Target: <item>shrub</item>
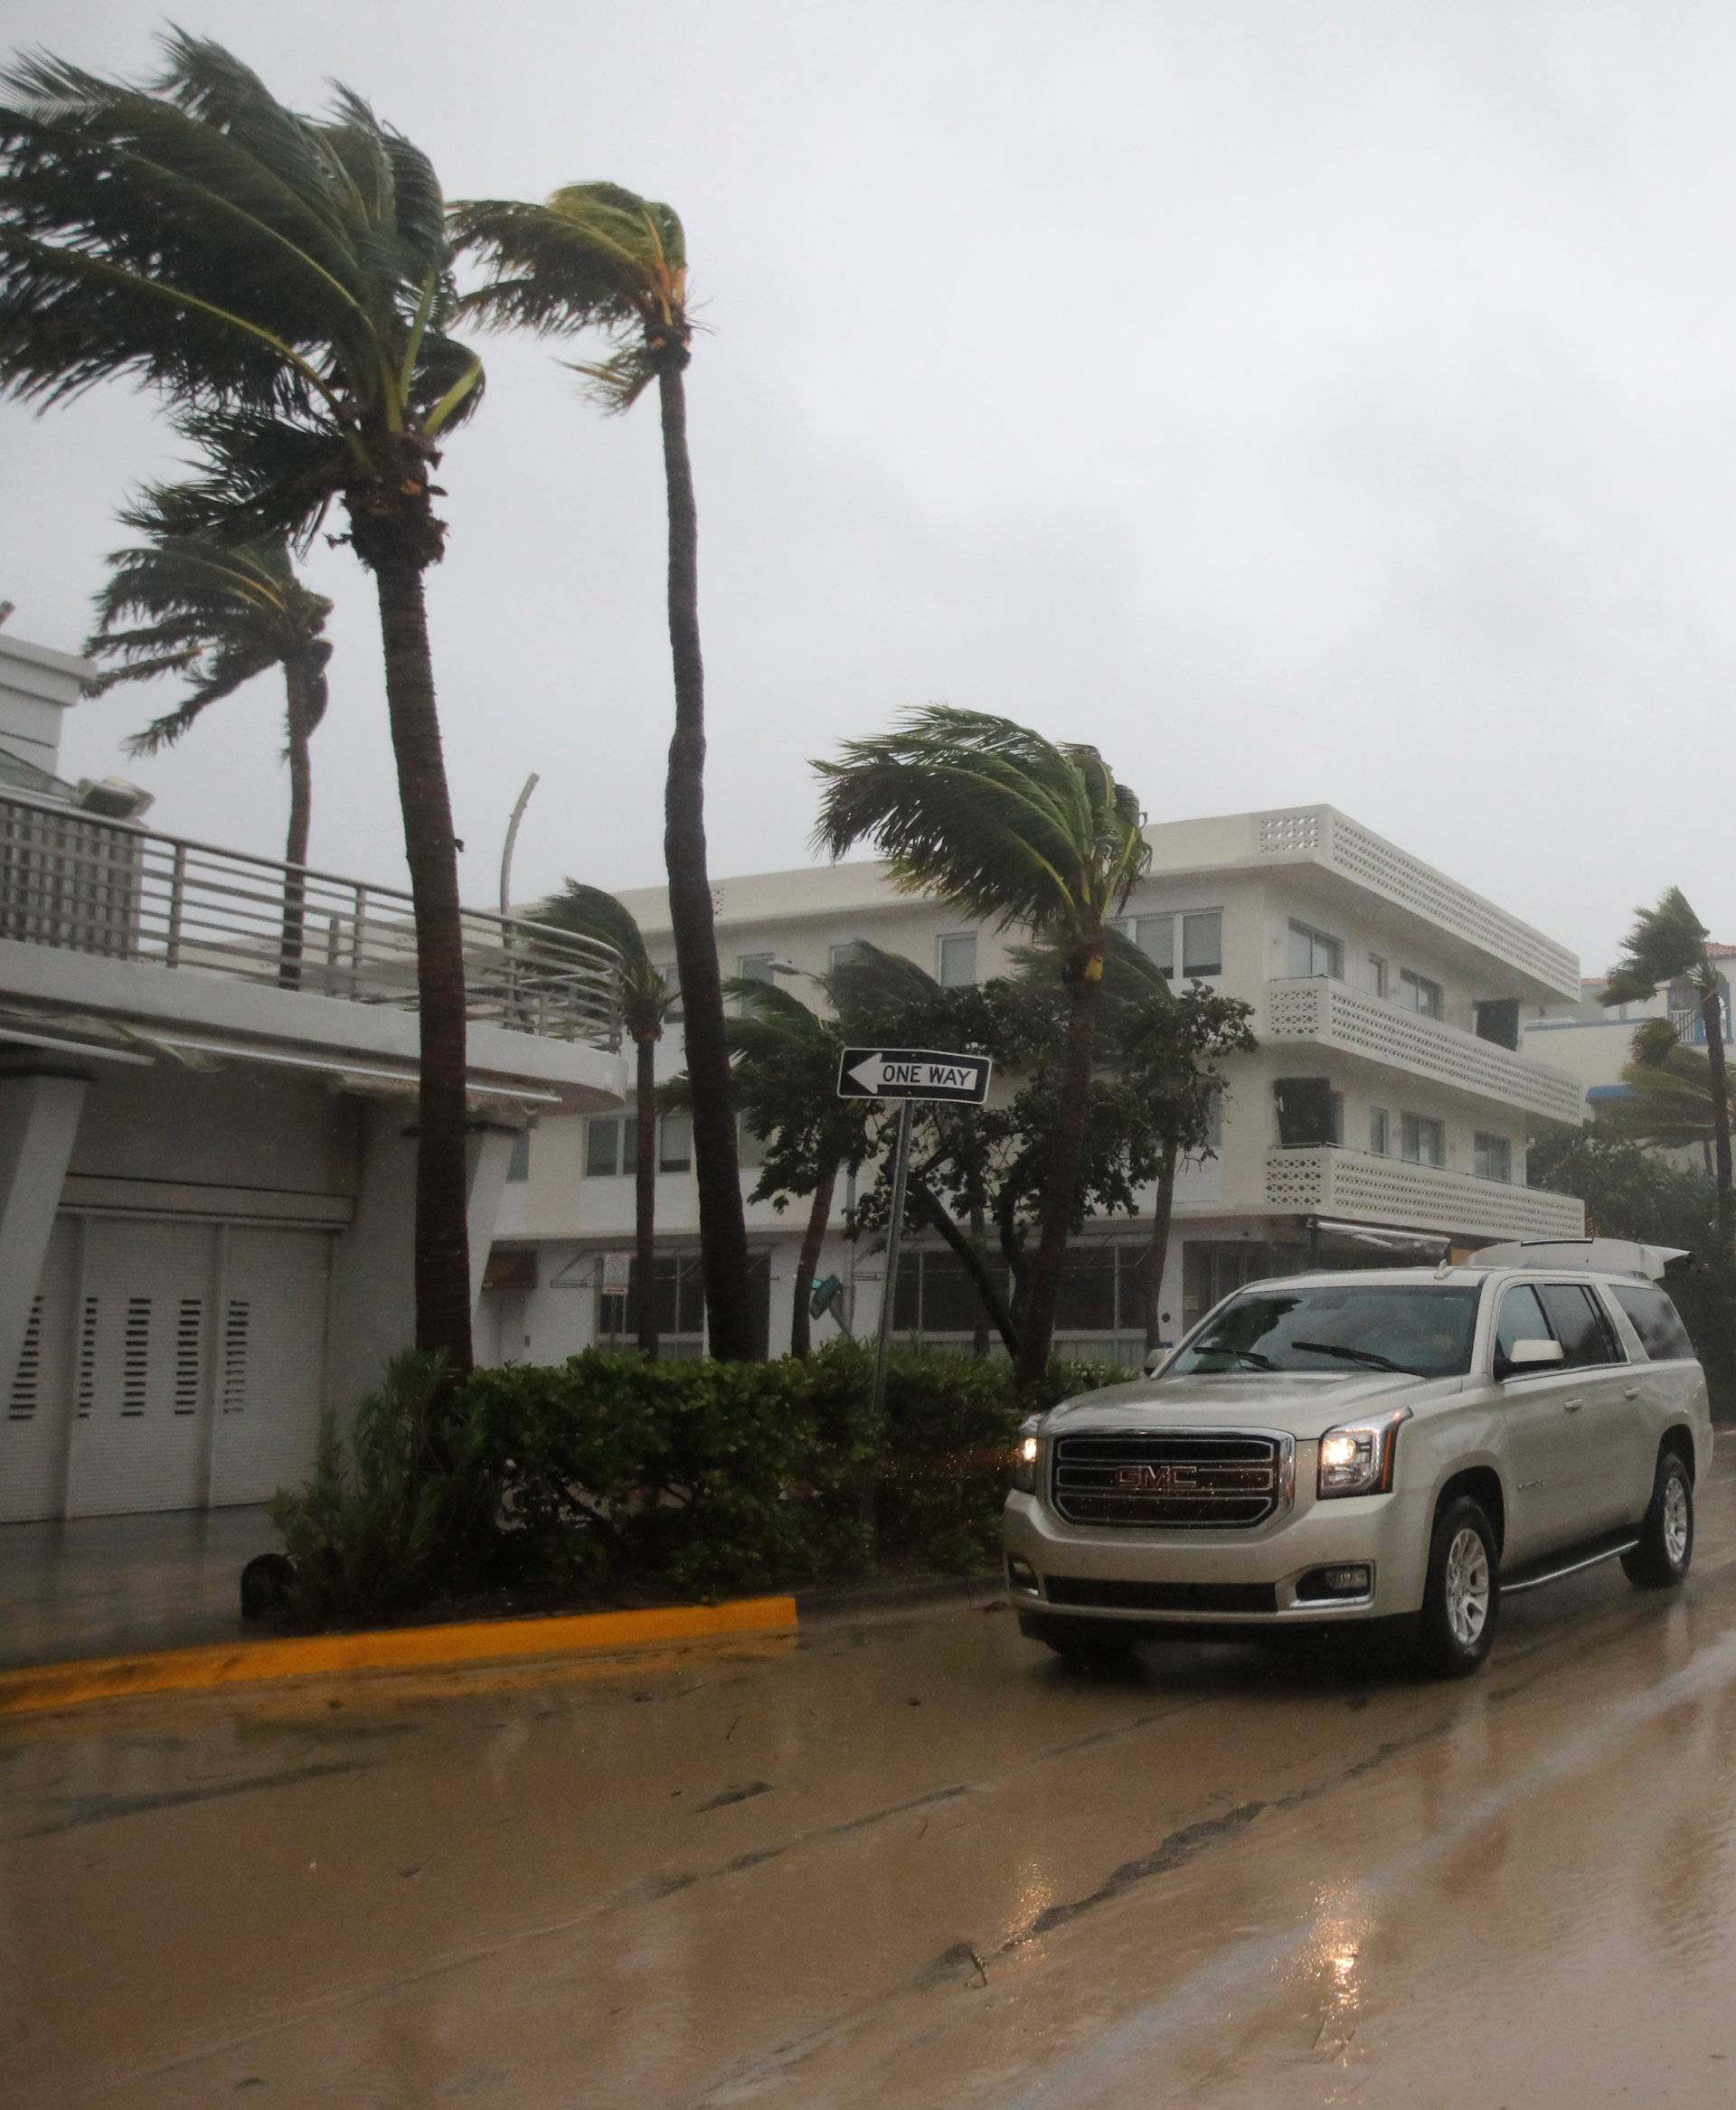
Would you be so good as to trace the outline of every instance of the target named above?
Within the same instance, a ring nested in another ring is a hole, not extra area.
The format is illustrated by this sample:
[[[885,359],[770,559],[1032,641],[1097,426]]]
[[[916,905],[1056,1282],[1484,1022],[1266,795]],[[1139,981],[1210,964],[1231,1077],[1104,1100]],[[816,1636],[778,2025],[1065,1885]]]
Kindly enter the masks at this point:
[[[856,1574],[885,1558],[922,1559],[941,1568],[969,1568],[991,1557],[1010,1447],[1024,1411],[1008,1362],[902,1348],[892,1356],[882,1411],[871,1410],[873,1352],[839,1341],[802,1363],[647,1363],[636,1355],[591,1350],[561,1365],[484,1369],[446,1394],[426,1359],[401,1357],[357,1413],[347,1468],[342,1442],[328,1426],[307,1487],[278,1496],[272,1511],[299,1573],[299,1608],[313,1617],[379,1615],[451,1589],[508,1582],[562,1590],[580,1582],[650,1585],[700,1596]],[[1040,1405],[1130,1376],[1117,1367],[1056,1364]]]
[[[322,1420],[315,1471],[302,1490],[278,1492],[269,1510],[297,1571],[290,1609],[316,1622],[337,1616],[376,1617],[410,1607],[453,1581],[478,1544],[478,1523],[491,1510],[481,1478],[476,1416],[461,1399],[437,1417],[433,1407],[442,1373],[439,1358],[405,1352],[388,1364],[381,1388],[359,1402],[347,1450],[329,1413]]]

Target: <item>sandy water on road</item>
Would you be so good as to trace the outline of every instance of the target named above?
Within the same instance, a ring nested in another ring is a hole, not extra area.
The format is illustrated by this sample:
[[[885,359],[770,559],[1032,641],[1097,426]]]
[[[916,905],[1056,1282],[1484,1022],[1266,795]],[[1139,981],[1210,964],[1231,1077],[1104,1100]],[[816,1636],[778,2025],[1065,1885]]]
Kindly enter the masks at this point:
[[[1736,2093],[1736,1456],[1703,1489],[1696,1577],[1681,1597],[1637,1596],[1612,1567],[1514,1603],[1486,1675],[1451,1688],[1353,1677],[1227,1648],[1156,1649],[1126,1679],[1082,1680],[1020,1640],[1005,1612],[958,1606],[777,1641],[498,1673],[345,1681],[93,1709],[0,1729],[0,2098],[12,2106],[266,2105],[1392,2105],[1725,2104]]]

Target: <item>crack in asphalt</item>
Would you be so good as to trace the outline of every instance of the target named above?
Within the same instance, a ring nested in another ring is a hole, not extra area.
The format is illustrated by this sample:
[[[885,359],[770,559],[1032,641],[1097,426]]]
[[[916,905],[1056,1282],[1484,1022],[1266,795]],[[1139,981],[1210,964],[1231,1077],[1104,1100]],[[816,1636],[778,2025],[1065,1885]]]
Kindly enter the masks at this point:
[[[231,1797],[317,1778],[354,1774],[374,1769],[384,1761],[373,1759],[316,1763],[246,1778],[134,1794],[99,1794],[44,1797],[45,1802],[67,1805],[63,1815],[52,1821],[7,1833],[5,1843],[45,1837],[91,1825],[185,1805]]]

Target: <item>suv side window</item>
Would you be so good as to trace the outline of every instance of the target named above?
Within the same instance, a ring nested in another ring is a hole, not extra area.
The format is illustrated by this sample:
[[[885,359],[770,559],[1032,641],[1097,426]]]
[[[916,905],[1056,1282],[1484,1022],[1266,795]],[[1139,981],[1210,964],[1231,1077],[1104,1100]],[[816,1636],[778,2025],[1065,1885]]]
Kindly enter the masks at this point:
[[[1510,1354],[1517,1340],[1547,1340],[1552,1335],[1535,1290],[1528,1285],[1517,1285],[1504,1292],[1498,1316],[1495,1352],[1497,1364]]]
[[[1692,1360],[1696,1351],[1672,1301],[1665,1291],[1651,1286],[1615,1286],[1615,1298],[1632,1323],[1650,1361]]]
[[[1538,1292],[1556,1338],[1562,1343],[1565,1367],[1571,1368],[1620,1363],[1626,1360],[1592,1292],[1581,1284],[1543,1284]]]

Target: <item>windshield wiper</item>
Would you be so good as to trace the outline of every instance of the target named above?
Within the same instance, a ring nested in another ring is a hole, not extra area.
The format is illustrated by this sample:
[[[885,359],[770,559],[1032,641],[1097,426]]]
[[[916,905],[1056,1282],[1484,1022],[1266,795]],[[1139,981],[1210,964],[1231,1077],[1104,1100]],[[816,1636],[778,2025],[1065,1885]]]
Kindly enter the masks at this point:
[[[1258,1370],[1268,1371],[1275,1371],[1278,1367],[1266,1356],[1248,1350],[1218,1344],[1202,1344],[1196,1352],[1201,1355],[1219,1355],[1235,1357]]]
[[[1295,1350],[1340,1358],[1374,1370],[1420,1376],[1422,1372],[1400,1364],[1376,1352],[1339,1344],[1297,1340],[1288,1344]]]

